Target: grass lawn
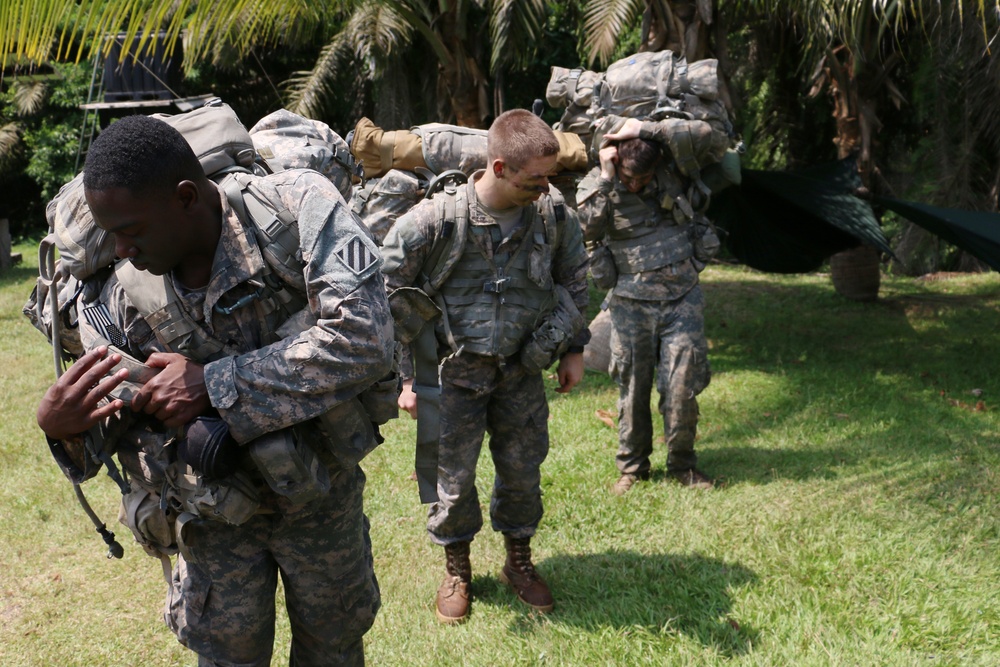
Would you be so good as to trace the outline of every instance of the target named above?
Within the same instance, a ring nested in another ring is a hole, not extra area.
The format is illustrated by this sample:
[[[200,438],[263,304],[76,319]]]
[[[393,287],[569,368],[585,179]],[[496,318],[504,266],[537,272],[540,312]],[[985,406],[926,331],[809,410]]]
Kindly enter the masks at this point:
[[[433,598],[443,572],[443,551],[429,542],[412,472],[415,423],[405,416],[384,428],[388,441],[366,459],[366,501],[384,606],[365,644],[371,665],[998,665],[1000,656],[1000,274],[970,275],[934,280],[885,277],[878,303],[850,303],[834,292],[828,275],[778,276],[713,264],[704,275],[713,380],[700,399],[702,414],[698,445],[702,468],[724,481],[715,491],[690,491],[664,479],[665,451],[656,445],[653,478],[622,497],[612,495],[616,433],[600,416],[616,412],[617,388],[606,375],[591,373],[569,396],[551,394],[551,454],[542,469],[546,514],[533,546],[537,565],[552,587],[557,606],[550,616],[531,615],[497,579],[503,556],[502,538],[487,527],[472,544],[474,613],[462,627],[443,627],[434,620]],[[36,274],[33,246],[20,246],[26,262],[0,276],[0,526],[0,666],[195,665],[196,659],[178,644],[161,620],[165,584],[157,561],[146,556],[117,521],[117,488],[103,476],[84,485],[92,504],[127,548],[124,560],[112,562],[49,454],[33,417],[38,400],[53,377],[50,348],[19,312]],[[287,664],[288,620],[281,612],[273,666]],[[480,464],[479,497],[487,508],[493,468],[486,453]]]

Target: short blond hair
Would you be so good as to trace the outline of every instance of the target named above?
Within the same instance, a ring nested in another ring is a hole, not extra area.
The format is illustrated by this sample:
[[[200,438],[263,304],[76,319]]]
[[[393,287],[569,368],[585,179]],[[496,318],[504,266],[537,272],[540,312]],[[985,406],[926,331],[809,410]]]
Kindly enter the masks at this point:
[[[487,155],[489,161],[500,159],[513,168],[520,169],[529,161],[535,158],[552,156],[559,152],[559,144],[552,129],[539,117],[525,109],[514,109],[503,113],[495,119],[488,132]]]

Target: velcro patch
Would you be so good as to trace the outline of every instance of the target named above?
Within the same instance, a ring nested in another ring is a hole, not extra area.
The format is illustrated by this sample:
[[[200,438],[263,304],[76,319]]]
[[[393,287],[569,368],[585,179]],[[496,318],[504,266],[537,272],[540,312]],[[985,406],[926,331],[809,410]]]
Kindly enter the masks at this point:
[[[96,304],[84,307],[83,312],[86,321],[108,341],[113,345],[125,349],[128,343],[123,331],[117,325],[113,323],[107,306],[103,303],[96,303]]]
[[[343,264],[355,274],[359,275],[363,273],[379,259],[377,255],[373,252],[368,247],[358,235],[354,234],[336,249],[334,254]]]

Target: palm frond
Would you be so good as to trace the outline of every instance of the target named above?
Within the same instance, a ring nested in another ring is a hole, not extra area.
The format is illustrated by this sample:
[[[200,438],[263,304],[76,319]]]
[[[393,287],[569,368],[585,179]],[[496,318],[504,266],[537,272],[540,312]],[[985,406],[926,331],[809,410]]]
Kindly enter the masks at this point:
[[[596,59],[603,65],[607,65],[615,51],[619,38],[626,27],[631,24],[642,10],[643,0],[590,0],[586,6],[584,16],[584,27],[586,34],[584,47],[591,67]]]
[[[384,62],[392,57],[394,53],[410,44],[412,40],[413,26],[405,20],[403,16],[390,7],[376,0],[367,2],[357,8],[350,17],[342,32],[347,40],[353,44],[353,50],[358,57],[368,60]]]
[[[493,71],[510,66],[523,67],[531,62],[541,41],[546,14],[546,3],[542,0],[493,0],[490,27],[492,45],[491,60],[491,67]]]
[[[52,51],[56,58],[82,58],[112,48],[105,36],[125,33],[125,45],[132,45],[135,37],[140,36],[139,50],[163,30],[169,54],[181,38],[182,28],[190,34],[184,60],[190,64],[209,56],[220,40],[227,40],[240,54],[246,54],[255,46],[276,44],[332,23],[338,13],[355,5],[354,0],[328,0],[320,3],[306,0],[125,0],[5,0],[0,5],[0,64],[5,65],[9,56],[22,57],[38,62],[48,59]]]
[[[40,111],[44,103],[48,90],[48,88],[44,81],[26,81],[18,80],[12,86],[14,105],[16,112],[19,116],[27,116],[32,115]]]
[[[307,117],[314,118],[320,115],[325,99],[332,94],[338,66],[350,52],[347,41],[342,34],[338,34],[330,43],[323,47],[312,70],[298,72],[284,84],[286,96],[286,107],[291,111]]]
[[[0,169],[13,161],[17,154],[21,144],[21,128],[18,123],[11,121],[0,126]]]

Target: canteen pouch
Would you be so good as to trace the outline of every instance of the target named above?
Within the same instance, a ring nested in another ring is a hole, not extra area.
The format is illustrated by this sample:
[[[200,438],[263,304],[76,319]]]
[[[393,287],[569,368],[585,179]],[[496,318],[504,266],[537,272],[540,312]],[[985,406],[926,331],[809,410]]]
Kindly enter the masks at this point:
[[[123,496],[119,511],[119,522],[128,527],[136,540],[147,554],[158,557],[162,554],[171,555],[176,554],[178,550],[174,534],[174,524],[177,516],[172,506],[161,507],[160,497],[132,481],[131,491]]]
[[[603,243],[592,248],[589,255],[591,276],[595,285],[600,289],[605,290],[612,289],[617,284],[618,272],[613,255],[609,248]]]
[[[176,503],[175,514],[189,513],[201,518],[236,525],[242,525],[255,514],[260,505],[260,499],[249,478],[242,472],[238,472],[225,478],[216,480],[208,478],[187,465],[178,464],[167,468],[167,483],[172,489],[168,490],[175,495],[167,499]],[[161,502],[161,506],[169,504]]]
[[[522,349],[520,359],[521,364],[531,373],[539,372],[548,367],[568,349],[573,338],[582,330],[586,323],[573,301],[568,291],[561,285],[557,285],[555,290],[558,300],[556,306],[546,317]]]
[[[328,445],[328,450],[339,467],[349,470],[356,465],[379,444],[372,421],[359,398],[353,398],[338,405],[316,418]]]
[[[329,492],[330,484],[329,473],[312,448],[298,439],[291,428],[285,428],[259,437],[248,444],[249,452],[256,466],[272,490],[285,497],[295,505],[301,505],[323,497]]]

